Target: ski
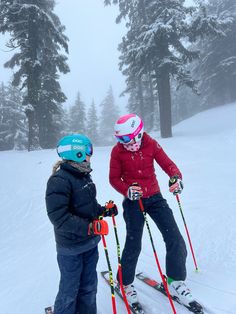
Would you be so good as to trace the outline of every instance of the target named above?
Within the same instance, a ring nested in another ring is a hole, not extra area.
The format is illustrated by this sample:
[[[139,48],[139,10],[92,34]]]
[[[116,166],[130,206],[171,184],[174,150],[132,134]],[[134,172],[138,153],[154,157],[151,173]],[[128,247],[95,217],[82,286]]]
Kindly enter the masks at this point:
[[[131,312],[135,314],[145,314],[145,312],[142,306],[138,301],[136,304],[135,302],[132,306],[130,305],[129,305]],[[102,271],[101,274],[107,284],[110,285],[109,276],[109,272],[107,271]],[[119,288],[117,288],[117,284],[114,288],[115,291],[118,296],[124,301],[122,294]]]
[[[155,280],[154,280],[147,276],[142,272],[136,274],[136,278],[140,280],[149,286],[160,292],[167,297],[167,296],[163,283],[160,283]],[[196,301],[190,303],[190,306],[184,305],[184,304],[180,302],[178,298],[174,296],[171,296],[174,301],[188,309],[189,311],[194,313],[197,314],[204,314],[204,309],[202,305],[201,305]]]
[[[46,307],[45,310],[45,314],[53,314],[53,309],[50,305],[49,307]]]

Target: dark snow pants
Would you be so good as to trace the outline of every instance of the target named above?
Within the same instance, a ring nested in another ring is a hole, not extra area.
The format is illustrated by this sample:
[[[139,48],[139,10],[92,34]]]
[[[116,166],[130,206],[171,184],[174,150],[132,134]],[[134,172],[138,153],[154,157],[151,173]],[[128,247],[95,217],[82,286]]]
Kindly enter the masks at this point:
[[[162,234],[166,248],[166,274],[173,279],[178,280],[185,280],[186,276],[186,262],[187,252],[185,243],[176,223],[173,214],[166,201],[160,193],[159,193],[149,198],[143,198],[142,200],[146,212],[153,220]],[[123,202],[124,213],[123,214],[126,225],[126,240],[121,260],[122,268],[123,284],[126,285],[130,284],[134,281],[136,267],[141,250],[141,246],[144,223],[144,219],[143,214],[140,209],[138,201],[132,201],[126,198]],[[147,245],[151,245],[149,242]]]
[[[96,247],[86,252],[76,255],[57,255],[57,258],[61,276],[59,287],[59,291],[56,298],[55,303],[54,310],[54,314],[96,314],[97,312],[96,304],[97,282],[97,278],[96,267],[98,260],[98,248]]]

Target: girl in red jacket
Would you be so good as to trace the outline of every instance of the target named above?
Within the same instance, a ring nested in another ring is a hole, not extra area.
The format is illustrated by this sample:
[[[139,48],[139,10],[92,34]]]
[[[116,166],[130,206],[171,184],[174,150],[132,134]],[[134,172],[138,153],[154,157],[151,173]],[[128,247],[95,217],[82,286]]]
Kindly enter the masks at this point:
[[[126,239],[124,249],[122,253],[122,268],[123,282],[129,304],[138,303],[137,294],[132,283],[133,283],[135,275],[135,271],[141,249],[141,245],[144,223],[144,218],[139,206],[138,200],[142,197],[145,212],[149,214],[162,234],[166,247],[166,273],[168,277],[167,281],[170,293],[178,297],[182,303],[189,306],[194,300],[189,290],[186,286],[184,282],[186,278],[186,259],[187,253],[185,243],[176,223],[173,214],[166,201],[162,196],[155,173],[154,164],[154,160],[165,171],[170,178],[170,191],[173,193],[181,193],[183,188],[181,172],[175,164],[166,154],[162,148],[156,141],[143,131],[143,122],[136,114],[129,114],[119,118],[115,125],[115,136],[118,142],[113,148],[111,154],[109,179],[112,186],[120,193],[124,196],[123,206],[124,210],[123,214],[126,225]],[[133,182],[139,185],[133,187]]]

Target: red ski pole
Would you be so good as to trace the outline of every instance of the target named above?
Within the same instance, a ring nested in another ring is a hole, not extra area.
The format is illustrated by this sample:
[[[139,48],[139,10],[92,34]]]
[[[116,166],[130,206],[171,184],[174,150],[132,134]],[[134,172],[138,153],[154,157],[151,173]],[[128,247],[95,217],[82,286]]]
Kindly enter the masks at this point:
[[[178,194],[176,194],[176,198],[180,211],[184,224],[185,228],[189,243],[193,259],[195,267],[196,272],[197,271],[199,270],[197,264],[196,259],[194,253],[193,247],[191,241],[189,232],[187,226],[184,215],[183,214],[182,205],[181,207],[180,199]]]
[[[153,238],[151,232],[151,231],[146,214],[143,204],[142,200],[140,198],[139,201],[139,205],[144,217],[144,218],[148,231],[155,258],[160,275],[166,292],[168,298],[172,309],[174,314],[176,314],[177,313],[172,299],[169,292],[168,288],[167,283],[164,276],[159,262],[154,244]]]
[[[131,314],[131,312],[126,296],[123,285],[122,270],[121,260],[120,253],[120,245],[118,235],[116,222],[115,217],[116,216],[112,215],[112,219],[113,225],[116,241],[117,250],[118,264],[118,270],[119,282],[121,290],[121,291],[124,301],[128,314]],[[110,202],[106,203],[106,208],[111,208],[114,206],[114,202],[112,201],[108,201]]]
[[[113,314],[117,314],[116,306],[115,295],[114,284],[112,270],[111,265],[107,248],[106,240],[104,235],[101,235],[104,249],[105,254],[107,262],[109,274],[109,279],[111,291],[112,304]],[[102,220],[103,218],[103,216],[100,216],[99,219]]]

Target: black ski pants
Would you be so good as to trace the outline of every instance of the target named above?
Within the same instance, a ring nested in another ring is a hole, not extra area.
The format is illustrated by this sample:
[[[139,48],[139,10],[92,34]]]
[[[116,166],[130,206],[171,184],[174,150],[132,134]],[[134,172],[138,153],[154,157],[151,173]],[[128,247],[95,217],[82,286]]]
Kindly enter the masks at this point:
[[[96,268],[98,260],[98,250],[97,245],[96,247],[85,252],[80,254],[74,255],[62,255],[58,254],[57,258],[61,276],[60,280],[59,291],[56,298],[54,308],[54,314],[96,314],[97,312],[96,300],[97,286],[97,275]]]
[[[166,274],[173,279],[178,280],[186,280],[186,262],[187,252],[185,243],[176,223],[173,214],[166,201],[162,196],[160,192],[151,197],[142,199],[145,211],[153,220],[162,234],[166,248]],[[134,280],[136,267],[141,250],[141,246],[144,223],[144,216],[140,209],[138,201],[132,201],[127,198],[125,198],[123,202],[124,213],[123,214],[126,225],[126,239],[124,248],[121,259],[123,283],[125,285],[131,284]]]

